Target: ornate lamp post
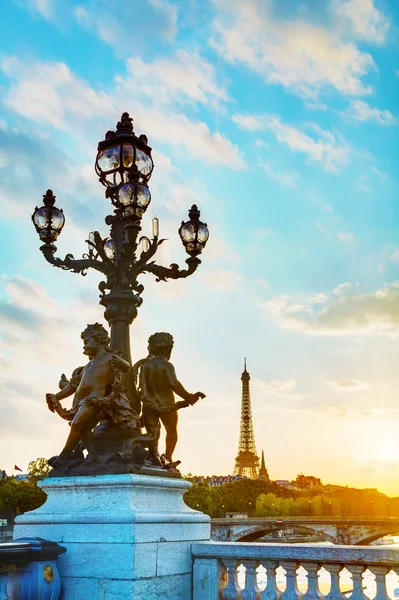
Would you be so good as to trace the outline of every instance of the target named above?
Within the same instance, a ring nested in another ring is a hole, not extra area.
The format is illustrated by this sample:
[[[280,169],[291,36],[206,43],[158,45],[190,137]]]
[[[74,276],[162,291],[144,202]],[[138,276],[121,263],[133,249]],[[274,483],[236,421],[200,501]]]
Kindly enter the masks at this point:
[[[89,268],[97,270],[105,276],[98,286],[100,291],[100,302],[105,308],[105,317],[110,326],[112,349],[122,352],[125,359],[131,363],[129,327],[137,315],[137,309],[142,303],[143,285],[139,283],[138,276],[147,272],[155,275],[157,281],[184,278],[193,274],[201,262],[199,257],[210,235],[207,226],[200,221],[200,213],[195,204],[190,208],[188,221],[181,224],[179,234],[188,256],[186,269],[180,269],[176,263],[168,267],[158,265],[152,259],[163,239],[159,239],[159,222],[155,216],[152,223],[152,239],[139,236],[141,229],[141,220],[151,200],[148,184],[154,167],[146,135],[136,136],[133,130],[133,122],[128,113],[123,113],[115,131],[108,131],[104,140],[99,143],[95,166],[100,182],[106,187],[105,194],[114,207],[114,214],[107,216],[104,222],[111,227],[109,238],[102,238],[97,231],[90,233],[87,241],[89,250],[81,259],[75,259],[72,254],[67,254],[64,259],[56,257],[55,242],[65,223],[65,218],[61,209],[55,208],[55,197],[50,189],[44,196],[44,206],[35,209],[32,218],[40,238],[44,243],[40,248],[46,260],[54,266],[85,275]]]

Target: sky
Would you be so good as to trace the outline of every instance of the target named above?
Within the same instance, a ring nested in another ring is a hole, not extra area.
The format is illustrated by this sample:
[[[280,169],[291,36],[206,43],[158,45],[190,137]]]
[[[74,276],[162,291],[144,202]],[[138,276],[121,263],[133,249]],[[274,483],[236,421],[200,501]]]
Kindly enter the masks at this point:
[[[148,135],[155,166],[149,186],[153,197],[143,221],[143,234],[150,234],[152,216],[159,217],[161,236],[168,239],[158,251],[159,264],[184,263],[186,256],[176,231],[191,205],[196,202],[211,233],[198,272],[186,280],[156,283],[150,274],[142,276],[144,302],[130,331],[133,361],[146,356],[147,338],[156,331],[170,331],[176,340],[172,360],[180,379],[191,392],[202,390],[207,398],[180,413],[179,441],[175,456],[185,474],[231,474],[238,445],[243,362],[246,355],[251,379],[252,410],[258,454],[263,449],[271,479],[294,479],[299,472],[322,478],[323,482],[373,489],[399,496],[399,213],[398,190],[399,3],[394,0],[112,0],[3,0],[0,21],[0,193],[1,203],[0,358],[1,364],[0,467],[12,474],[15,463],[25,471],[29,460],[60,453],[69,426],[47,410],[44,393],[57,391],[59,377],[84,363],[80,334],[88,322],[105,322],[98,301],[98,274],[79,275],[53,268],[42,258],[30,215],[51,187],[67,220],[57,244],[59,256],[83,254],[90,229],[108,235],[104,219],[112,210],[94,171],[97,144],[127,110],[134,119],[135,133]]]

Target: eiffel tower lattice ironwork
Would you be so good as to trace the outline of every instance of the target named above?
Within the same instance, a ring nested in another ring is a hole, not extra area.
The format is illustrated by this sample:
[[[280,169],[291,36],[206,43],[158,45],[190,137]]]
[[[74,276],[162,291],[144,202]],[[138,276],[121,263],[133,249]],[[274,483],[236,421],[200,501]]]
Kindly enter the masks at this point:
[[[235,464],[234,475],[239,475],[254,479],[258,478],[259,468],[259,458],[257,454],[254,435],[251,406],[250,393],[250,376],[246,368],[246,359],[244,359],[244,370],[241,376],[242,386],[241,420],[240,425],[240,433],[238,451]]]

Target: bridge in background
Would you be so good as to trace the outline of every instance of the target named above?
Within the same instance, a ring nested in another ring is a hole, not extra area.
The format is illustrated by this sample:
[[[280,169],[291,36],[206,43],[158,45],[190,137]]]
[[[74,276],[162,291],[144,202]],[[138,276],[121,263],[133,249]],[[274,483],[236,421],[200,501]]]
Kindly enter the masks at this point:
[[[272,533],[289,529],[293,529],[300,534],[310,536],[318,536],[322,539],[336,544],[367,545],[380,538],[389,535],[399,534],[399,518],[395,517],[387,518],[359,518],[303,517],[288,517],[281,519],[260,517],[262,518],[212,519],[211,530],[211,539],[215,541],[227,541],[252,542]]]

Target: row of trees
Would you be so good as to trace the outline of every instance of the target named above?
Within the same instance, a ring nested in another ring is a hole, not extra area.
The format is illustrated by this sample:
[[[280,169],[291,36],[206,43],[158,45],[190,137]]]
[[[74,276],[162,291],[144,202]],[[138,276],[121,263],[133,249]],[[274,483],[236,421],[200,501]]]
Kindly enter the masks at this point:
[[[313,497],[285,498],[279,497],[272,493],[268,493],[259,495],[256,501],[256,508],[255,515],[261,517],[311,516],[341,516],[341,510],[339,501],[336,498],[322,494]]]
[[[364,490],[352,488],[330,488],[320,487],[313,490],[301,491],[284,489],[271,482],[252,480],[239,480],[219,486],[212,487],[205,483],[193,484],[192,488],[185,494],[184,498],[187,505],[195,509],[203,511],[213,517],[223,517],[226,512],[245,512],[252,516],[278,517],[291,516],[353,516],[377,518],[399,517],[399,498],[390,498],[376,490]]]
[[[282,488],[271,482],[256,480],[242,479],[219,486],[212,487],[205,483],[194,484],[184,497],[186,504],[215,518],[222,517],[228,512],[243,512],[253,516],[279,518],[289,516],[358,516],[380,518],[399,516],[399,498],[390,498],[374,490],[361,490],[353,488],[321,488],[305,491],[289,490]],[[33,510],[45,502],[46,495],[37,485],[38,480],[48,475],[49,469],[46,459],[40,458],[28,465],[28,479],[20,481],[12,477],[0,481],[0,516],[6,516],[10,519],[27,511]]]

